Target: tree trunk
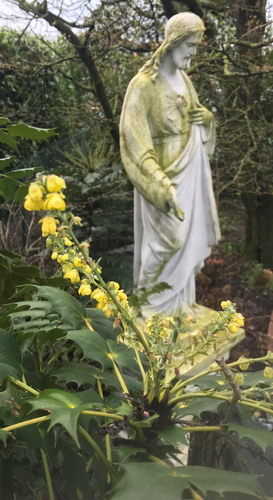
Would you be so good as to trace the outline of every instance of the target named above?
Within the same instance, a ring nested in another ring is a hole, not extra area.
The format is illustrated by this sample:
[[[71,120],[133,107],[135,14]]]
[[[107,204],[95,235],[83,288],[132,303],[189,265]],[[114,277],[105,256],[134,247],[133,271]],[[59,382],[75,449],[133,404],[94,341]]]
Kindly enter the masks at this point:
[[[262,263],[266,267],[273,267],[273,254],[272,250],[273,236],[273,196],[269,194],[262,195],[251,192],[247,192],[242,194],[242,199],[246,213],[246,228],[245,239],[243,249],[247,258],[256,260]],[[266,19],[266,6],[267,0],[236,0],[234,8],[234,12],[236,20],[237,39],[255,43],[262,42],[264,34]],[[260,110],[259,105],[262,89],[262,75],[256,75],[248,78],[240,88],[238,92],[239,102],[240,107],[246,110],[250,122],[259,118]],[[255,49],[244,46],[239,46],[238,50],[238,54],[243,62],[251,67],[253,64],[261,66],[263,62],[263,52],[261,47]]]

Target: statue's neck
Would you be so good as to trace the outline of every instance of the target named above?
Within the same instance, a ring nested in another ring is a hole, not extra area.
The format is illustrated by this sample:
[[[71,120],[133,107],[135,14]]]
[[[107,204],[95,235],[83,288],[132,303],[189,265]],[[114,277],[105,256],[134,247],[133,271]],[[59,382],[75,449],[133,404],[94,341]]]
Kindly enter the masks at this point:
[[[181,73],[181,70],[176,67],[171,58],[170,54],[167,54],[164,58],[159,68],[159,72],[160,74],[178,94],[184,95],[187,89],[187,87],[183,77]]]

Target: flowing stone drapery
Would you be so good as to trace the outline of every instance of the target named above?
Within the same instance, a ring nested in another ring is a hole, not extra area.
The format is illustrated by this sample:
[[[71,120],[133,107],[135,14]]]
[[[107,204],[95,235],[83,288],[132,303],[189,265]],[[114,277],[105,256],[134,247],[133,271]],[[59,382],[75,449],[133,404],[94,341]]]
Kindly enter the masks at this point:
[[[199,105],[198,98],[188,77],[182,72],[187,88],[187,93],[182,96],[177,94],[160,75],[153,83],[147,76],[137,75],[129,86],[125,100],[121,120],[121,149],[122,159],[126,170],[135,187],[135,219],[134,283],[139,288],[148,288],[160,282],[167,282],[172,288],[150,296],[148,305],[142,307],[143,315],[149,315],[153,313],[178,315],[182,313],[185,306],[195,303],[195,273],[202,267],[203,261],[210,254],[211,246],[217,243],[220,234],[208,155],[213,152],[215,139],[214,122],[207,127],[189,124],[188,111]],[[177,202],[185,214],[185,221],[180,221],[170,212],[166,213],[165,193],[170,184],[176,189]]]

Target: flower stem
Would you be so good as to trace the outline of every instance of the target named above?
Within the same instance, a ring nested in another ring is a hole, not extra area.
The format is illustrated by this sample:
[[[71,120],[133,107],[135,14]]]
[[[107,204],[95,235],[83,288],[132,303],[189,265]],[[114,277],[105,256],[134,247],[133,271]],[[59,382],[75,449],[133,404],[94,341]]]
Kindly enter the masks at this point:
[[[85,429],[80,425],[79,427],[79,431],[92,448],[97,456],[105,466],[107,470],[112,482],[116,483],[116,472],[114,468],[100,448],[93,438],[89,435]]]
[[[125,382],[113,358],[111,358],[112,363],[114,368],[115,374],[120,384],[122,390],[125,394],[129,394],[129,392]]]
[[[8,432],[24,427],[38,423],[48,420],[50,420],[50,416],[41,416],[43,417],[39,417],[32,419],[24,421],[2,428],[0,429],[7,432]]]
[[[37,396],[39,395],[39,391],[36,390],[31,387],[25,383],[18,380],[11,376],[8,376],[7,379],[8,380],[14,385],[15,385]]]
[[[148,390],[147,383],[147,377],[143,367],[143,365],[140,358],[139,353],[135,346],[133,347],[135,354],[136,358],[135,358],[139,367],[142,376],[143,382],[143,395],[145,395],[146,394]]]
[[[52,482],[50,474],[49,466],[46,454],[43,449],[40,449],[42,460],[43,465],[45,473],[46,480],[48,491],[48,496],[49,500],[55,500],[55,496],[54,494]]]

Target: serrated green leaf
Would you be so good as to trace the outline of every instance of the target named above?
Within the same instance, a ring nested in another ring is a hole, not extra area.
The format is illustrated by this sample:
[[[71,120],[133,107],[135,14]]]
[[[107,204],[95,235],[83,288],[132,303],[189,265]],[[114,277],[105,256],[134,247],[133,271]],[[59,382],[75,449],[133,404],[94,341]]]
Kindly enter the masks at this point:
[[[4,158],[0,158],[0,171],[12,163],[16,158],[15,156],[8,156]]]
[[[107,344],[109,352],[113,355],[114,360],[118,363],[119,366],[123,368],[125,367],[133,369],[136,368],[135,354],[133,350],[122,344],[118,344],[118,343],[108,339]]]
[[[243,385],[247,387],[253,387],[257,385],[262,385],[269,386],[273,383],[273,379],[264,378],[263,371],[258,371],[256,372],[249,372],[247,373],[243,372],[244,378],[244,383]]]
[[[0,126],[5,125],[3,124],[9,123],[10,120],[8,118],[4,117],[0,117]]]
[[[204,495],[208,490],[222,494],[226,492],[230,492],[243,493],[248,495],[252,498],[261,498],[260,493],[260,488],[254,475],[218,470],[205,467],[190,467],[186,466],[173,469],[158,464],[138,462],[134,463],[124,463],[125,474],[118,485],[113,496],[113,500],[148,500],[177,500],[181,498],[184,490],[196,486]]]
[[[0,178],[0,193],[6,201],[10,201],[13,200],[15,192],[17,188],[18,184],[16,180],[8,178]]]
[[[229,424],[229,430],[237,433],[241,439],[246,438],[250,439],[253,441],[265,451],[268,446],[273,447],[273,437],[272,432],[266,431],[262,428],[257,426],[249,427]]]
[[[70,325],[74,329],[81,328],[84,324],[85,326],[84,317],[86,317],[86,312],[84,306],[75,298],[66,292],[57,288],[49,286],[37,286],[37,296],[45,299],[49,301],[51,305],[52,311],[58,313],[61,318],[65,323]]]
[[[87,404],[82,404],[74,408],[68,407],[70,408],[61,408],[57,409],[52,412],[50,420],[49,429],[50,429],[57,424],[61,424],[67,431],[79,446],[77,431],[78,419],[82,411],[86,408]]]
[[[26,400],[31,407],[31,411],[39,410],[44,409],[50,411],[54,411],[58,409],[67,408],[74,408],[78,406],[83,402],[81,400],[76,394],[58,389],[46,389],[40,393],[37,397]]]
[[[96,308],[86,308],[87,317],[95,331],[101,335],[105,340],[110,339],[115,340],[121,331],[121,328],[113,329],[113,321],[105,317],[104,312]]]
[[[130,393],[133,392],[140,393],[143,389],[143,385],[142,381],[137,378],[133,376],[129,376],[125,374],[122,374],[122,376],[128,389],[129,389]],[[113,373],[107,372],[103,372],[101,379],[103,383],[106,387],[112,387],[118,390],[120,390],[120,384],[117,379],[116,375]]]
[[[0,329],[0,381],[4,380],[9,374],[17,378],[21,371],[20,363],[21,359],[21,355],[12,332],[8,332],[4,330]]]
[[[132,457],[140,453],[147,455],[147,450],[144,448],[136,447],[129,445],[120,445],[122,446],[117,446],[114,448],[114,452],[118,454],[120,463],[126,462],[128,458]]]
[[[8,132],[13,136],[30,139],[34,141],[42,141],[47,139],[51,137],[52,136],[56,135],[55,129],[51,128],[52,129],[47,129],[39,128],[28,125],[24,123],[17,123],[19,124],[12,125],[8,127],[7,128]]]
[[[16,169],[11,171],[6,174],[8,178],[15,179],[21,179],[33,176],[36,173],[42,170],[42,167],[31,167],[27,168],[21,169]]]
[[[7,145],[14,149],[16,149],[17,145],[17,142],[15,138],[10,134],[2,130],[0,130],[0,143],[6,144]]]
[[[182,427],[174,425],[171,426],[161,431],[157,432],[159,438],[165,442],[170,444],[176,447],[177,445],[182,444],[188,445],[188,443],[186,439],[186,434]]]
[[[218,413],[218,407],[224,402],[220,400],[212,398],[207,398],[201,397],[203,398],[189,402],[186,407],[176,409],[175,412],[180,416],[187,415],[191,415],[200,417],[201,413],[205,411],[213,412],[214,413]]]
[[[96,378],[99,372],[98,369],[85,363],[68,362],[63,364],[61,367],[53,370],[49,373],[50,376],[55,377],[60,381],[64,381],[67,383],[71,382],[75,382],[79,386],[86,384],[94,385],[96,381]]]
[[[86,359],[94,360],[100,363],[103,369],[109,368],[113,364],[107,356],[107,353],[109,350],[108,346],[104,339],[94,331],[91,331],[86,328],[81,330],[72,331],[68,331],[66,338],[72,340],[78,344],[81,348]]]

